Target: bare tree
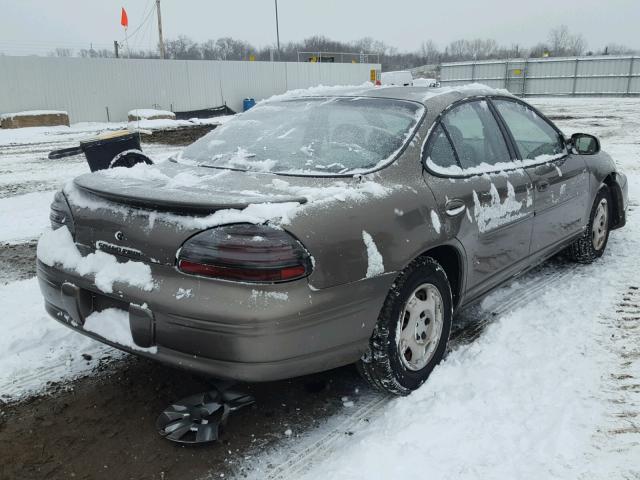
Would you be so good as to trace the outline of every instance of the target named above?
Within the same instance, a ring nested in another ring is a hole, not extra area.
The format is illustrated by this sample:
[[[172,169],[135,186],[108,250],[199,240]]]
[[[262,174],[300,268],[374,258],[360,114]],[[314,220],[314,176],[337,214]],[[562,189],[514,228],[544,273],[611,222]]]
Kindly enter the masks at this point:
[[[72,57],[74,53],[72,49],[68,48],[55,48],[54,50],[49,52],[47,56],[56,57]]]
[[[583,54],[586,49],[586,42],[582,35],[571,33],[565,24],[550,30],[548,42],[541,42],[528,49],[518,45],[502,46],[492,39],[459,39],[451,42],[441,51],[433,40],[425,40],[415,52],[399,52],[398,49],[372,37],[367,37],[349,42],[336,41],[318,34],[296,42],[282,42],[278,56],[275,45],[268,45],[258,49],[248,42],[228,37],[213,39],[199,43],[184,35],[165,41],[166,58],[175,59],[239,60],[247,60],[252,56],[261,61],[298,61],[298,52],[344,52],[344,55],[333,55],[335,62],[374,62],[380,61],[383,70],[402,70],[445,61],[455,61],[526,57],[542,57],[549,54],[557,56]],[[77,54],[81,57],[90,58],[108,58],[113,56],[111,50],[82,49],[77,52],[68,48],[58,48],[48,53],[49,56],[68,57]],[[158,58],[157,49],[130,51],[131,58]],[[632,49],[621,45],[609,44],[603,53],[618,54],[634,53]],[[362,57],[361,53],[373,53],[374,57]]]
[[[106,49],[94,50],[96,49],[82,49],[78,52],[78,56],[82,58],[110,58],[114,57],[114,53],[110,50]]]
[[[439,61],[440,53],[436,44],[433,40],[430,39],[422,42],[420,49],[420,53],[424,60],[424,64],[434,64]]]
[[[250,54],[254,49],[249,43],[241,40],[236,40],[230,37],[225,37],[217,40],[215,43],[211,42],[206,42],[206,54],[203,49],[203,55],[213,56],[214,59],[219,60],[239,60],[248,59]]]
[[[529,55],[527,56],[534,58],[540,58],[545,56],[549,54],[551,48],[548,44],[544,43],[538,43],[529,50]]]
[[[638,52],[633,49],[626,46],[614,43],[611,43],[606,45],[602,52],[603,54],[608,55],[625,55],[637,53]]]
[[[182,35],[174,40],[169,40],[165,42],[165,50],[168,58],[175,59],[201,59],[201,54],[199,45],[186,36]]]
[[[562,25],[551,30],[549,36],[549,42],[551,50],[554,56],[571,55],[579,55],[585,52],[586,46],[586,42],[583,36],[579,34],[574,35],[570,33],[569,29],[566,25]]]

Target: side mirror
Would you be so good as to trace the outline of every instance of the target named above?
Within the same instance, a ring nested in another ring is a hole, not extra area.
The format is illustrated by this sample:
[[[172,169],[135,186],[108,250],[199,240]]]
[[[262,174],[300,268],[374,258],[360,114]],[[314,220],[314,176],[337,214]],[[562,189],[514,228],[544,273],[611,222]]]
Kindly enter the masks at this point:
[[[570,144],[572,152],[581,155],[592,155],[598,153],[600,150],[600,143],[598,139],[594,136],[589,134],[581,133],[576,133],[571,136],[571,140]]]

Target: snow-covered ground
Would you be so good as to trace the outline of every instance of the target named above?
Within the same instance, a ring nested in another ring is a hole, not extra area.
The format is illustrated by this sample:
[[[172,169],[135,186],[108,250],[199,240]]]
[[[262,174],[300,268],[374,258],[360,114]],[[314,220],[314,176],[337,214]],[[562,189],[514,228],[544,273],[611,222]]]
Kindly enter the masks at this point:
[[[393,399],[370,392],[356,392],[344,401],[344,413],[330,419],[318,429],[303,434],[294,428],[276,451],[263,452],[246,463],[240,474],[261,478],[438,478],[586,478],[640,478],[640,306],[640,278],[637,273],[640,255],[640,99],[608,98],[539,98],[531,101],[555,120],[567,134],[581,131],[596,134],[629,177],[631,207],[626,228],[613,232],[604,258],[589,266],[555,264],[544,266],[484,299],[479,314],[493,321],[474,343],[458,344],[420,390],[407,397]],[[65,381],[92,371],[101,355],[120,355],[117,351],[77,334],[49,319],[44,310],[35,278],[0,286],[3,332],[0,341],[0,395],[18,396],[44,389],[48,381]],[[16,243],[36,239],[48,224],[48,207],[53,191],[69,179],[89,169],[81,159],[46,160],[48,150],[74,145],[81,138],[108,127],[101,126],[0,131],[0,242]],[[157,160],[163,160],[178,149],[154,145],[148,151]]]

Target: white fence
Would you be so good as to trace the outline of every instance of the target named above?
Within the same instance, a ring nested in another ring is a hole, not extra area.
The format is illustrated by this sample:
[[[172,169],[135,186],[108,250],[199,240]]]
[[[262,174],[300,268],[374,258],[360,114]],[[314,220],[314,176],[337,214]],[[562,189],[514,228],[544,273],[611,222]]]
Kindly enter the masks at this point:
[[[504,88],[517,95],[640,95],[640,57],[626,56],[589,56],[585,57],[533,59],[518,59],[451,63],[442,64],[440,73],[442,85],[456,85],[473,82],[483,83],[493,87]]]
[[[277,62],[161,60],[139,59],[97,59],[0,56],[0,114],[28,110],[66,110],[69,114],[71,122],[90,121],[125,121],[129,110],[136,108],[154,108],[178,111],[192,110],[218,106],[225,104],[237,111],[242,110],[242,99],[249,97],[259,100],[291,89],[304,88],[316,85],[361,84],[370,79],[370,69],[380,69],[380,64],[344,64]]]

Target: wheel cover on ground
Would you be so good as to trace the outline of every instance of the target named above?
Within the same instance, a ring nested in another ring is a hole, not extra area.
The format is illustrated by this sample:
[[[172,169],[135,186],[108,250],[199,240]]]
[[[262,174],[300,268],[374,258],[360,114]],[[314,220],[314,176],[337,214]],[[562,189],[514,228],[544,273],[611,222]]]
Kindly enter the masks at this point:
[[[424,283],[417,287],[408,298],[404,305],[399,318],[396,337],[396,342],[401,362],[406,369],[413,371],[418,371],[425,367],[433,357],[441,338],[444,320],[442,297],[437,287],[429,283]]]

